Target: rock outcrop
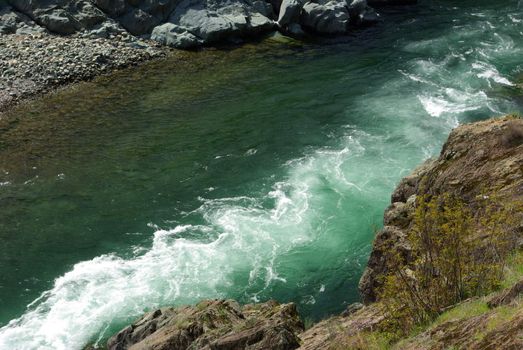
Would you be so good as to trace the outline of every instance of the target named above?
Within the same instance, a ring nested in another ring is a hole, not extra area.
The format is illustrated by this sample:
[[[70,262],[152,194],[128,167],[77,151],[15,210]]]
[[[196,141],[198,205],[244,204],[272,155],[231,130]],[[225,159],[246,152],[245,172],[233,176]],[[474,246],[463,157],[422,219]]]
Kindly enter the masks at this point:
[[[265,34],[278,29],[287,35],[304,35],[303,28],[313,33],[330,35],[346,33],[350,28],[376,22],[379,18],[378,14],[367,4],[367,0],[177,0],[152,0],[144,1],[122,0],[7,0],[8,5],[0,5],[0,34],[52,33],[52,34],[110,38],[116,35],[127,34],[134,37],[151,38],[162,44],[184,49],[213,44],[225,41],[236,41]],[[403,1],[374,1],[376,5],[404,3]]]
[[[242,307],[236,302],[231,300],[206,300],[196,305],[176,308],[162,308],[149,313],[108,340],[108,350],[143,349],[168,350],[199,349],[240,349],[261,350],[265,349],[284,350],[295,349],[299,347],[299,341],[298,334],[303,331],[303,324],[299,317],[294,304],[279,304],[272,301],[261,304],[246,305]]]
[[[429,194],[436,195],[447,193],[456,194],[473,210],[483,198],[485,191],[494,191],[499,200],[513,201],[523,199],[523,120],[516,118],[505,118],[464,125],[453,130],[444,146],[438,159],[428,161],[402,180],[392,195],[390,207],[386,211],[384,217],[384,228],[377,233],[367,267],[360,281],[359,287],[363,300],[367,304],[376,300],[376,292],[381,284],[381,277],[388,274],[387,263],[393,253],[398,253],[407,264],[412,254],[406,232],[412,223],[412,214],[414,210],[416,197]]]

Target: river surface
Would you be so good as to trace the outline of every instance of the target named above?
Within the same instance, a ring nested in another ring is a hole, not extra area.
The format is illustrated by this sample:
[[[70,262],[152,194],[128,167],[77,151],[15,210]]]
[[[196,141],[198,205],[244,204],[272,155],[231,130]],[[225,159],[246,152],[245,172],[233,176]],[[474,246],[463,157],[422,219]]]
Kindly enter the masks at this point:
[[[187,53],[70,88],[21,107],[0,120],[0,349],[80,349],[85,345],[102,341],[145,311],[159,306],[192,303],[204,298],[234,298],[244,303],[272,299],[296,302],[304,317],[315,320],[343,310],[347,304],[358,300],[357,283],[368,257],[374,233],[382,224],[383,211],[397,182],[425,159],[437,155],[450,130],[459,124],[523,110],[521,90],[516,86],[523,72],[523,5],[515,1],[422,1],[417,7],[382,10],[383,23],[339,39],[305,43],[270,40],[233,49]]]

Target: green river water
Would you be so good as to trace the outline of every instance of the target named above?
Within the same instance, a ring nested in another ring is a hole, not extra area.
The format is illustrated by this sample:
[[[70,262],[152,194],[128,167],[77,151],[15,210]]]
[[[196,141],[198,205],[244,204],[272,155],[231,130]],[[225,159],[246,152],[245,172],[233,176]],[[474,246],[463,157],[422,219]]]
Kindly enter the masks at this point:
[[[426,158],[437,155],[451,128],[463,123],[523,110],[523,94],[517,85],[523,71],[523,5],[515,1],[421,1],[417,7],[382,9],[383,23],[342,38],[305,43],[270,40],[233,49],[186,53],[79,85],[18,108],[0,120],[0,340],[0,349],[81,349],[86,343],[100,342],[149,309],[160,306],[193,303],[204,298],[234,298],[244,303],[272,299],[296,302],[303,316],[315,320],[343,310],[347,304],[358,300],[357,284],[368,257],[374,233],[382,224],[382,214],[398,181]]]

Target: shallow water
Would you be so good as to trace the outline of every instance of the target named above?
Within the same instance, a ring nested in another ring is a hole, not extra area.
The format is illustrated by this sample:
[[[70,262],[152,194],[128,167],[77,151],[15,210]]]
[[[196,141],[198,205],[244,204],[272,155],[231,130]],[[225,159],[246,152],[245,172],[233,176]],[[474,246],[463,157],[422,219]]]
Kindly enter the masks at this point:
[[[348,37],[319,43],[280,43],[270,40],[232,50],[189,53],[63,91],[22,107],[0,121],[0,325],[0,349],[74,349],[107,337],[149,308],[195,302],[203,298],[235,298],[243,302],[275,300],[296,302],[305,318],[318,319],[341,310],[358,299],[357,284],[369,253],[374,231],[381,226],[383,211],[397,182],[423,160],[438,153],[451,128],[461,123],[522,110],[521,92],[515,84],[522,72],[523,8],[515,1],[422,1],[415,9],[383,9],[384,22],[376,27],[359,31]]]

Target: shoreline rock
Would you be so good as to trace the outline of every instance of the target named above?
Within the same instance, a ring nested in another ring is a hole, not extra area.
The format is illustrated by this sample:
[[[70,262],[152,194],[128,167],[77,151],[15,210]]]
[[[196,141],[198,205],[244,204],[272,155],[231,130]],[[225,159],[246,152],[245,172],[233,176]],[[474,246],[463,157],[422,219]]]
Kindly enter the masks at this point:
[[[140,319],[110,338],[107,344],[108,350],[143,349],[168,350],[173,349],[238,349],[261,350],[265,349],[284,350],[291,350],[299,347],[299,339],[297,335],[303,331],[304,327],[294,304],[280,304],[274,301],[258,304],[250,304],[243,306],[232,300],[205,300],[194,306],[189,306],[174,308],[162,308],[146,314]]]
[[[382,285],[381,276],[387,275],[391,253],[398,253],[406,265],[411,262],[412,253],[410,244],[407,238],[407,230],[412,225],[416,196],[445,194],[450,193],[457,195],[473,210],[484,196],[484,190],[495,190],[498,200],[510,202],[523,199],[523,153],[520,148],[523,143],[523,120],[514,118],[503,118],[462,125],[452,131],[443,147],[438,159],[426,161],[410,175],[402,179],[391,197],[391,204],[386,210],[384,216],[384,228],[377,233],[367,266],[360,280],[359,287],[363,302],[367,304],[376,301],[376,290]],[[518,246],[522,246],[523,242],[518,242]]]

